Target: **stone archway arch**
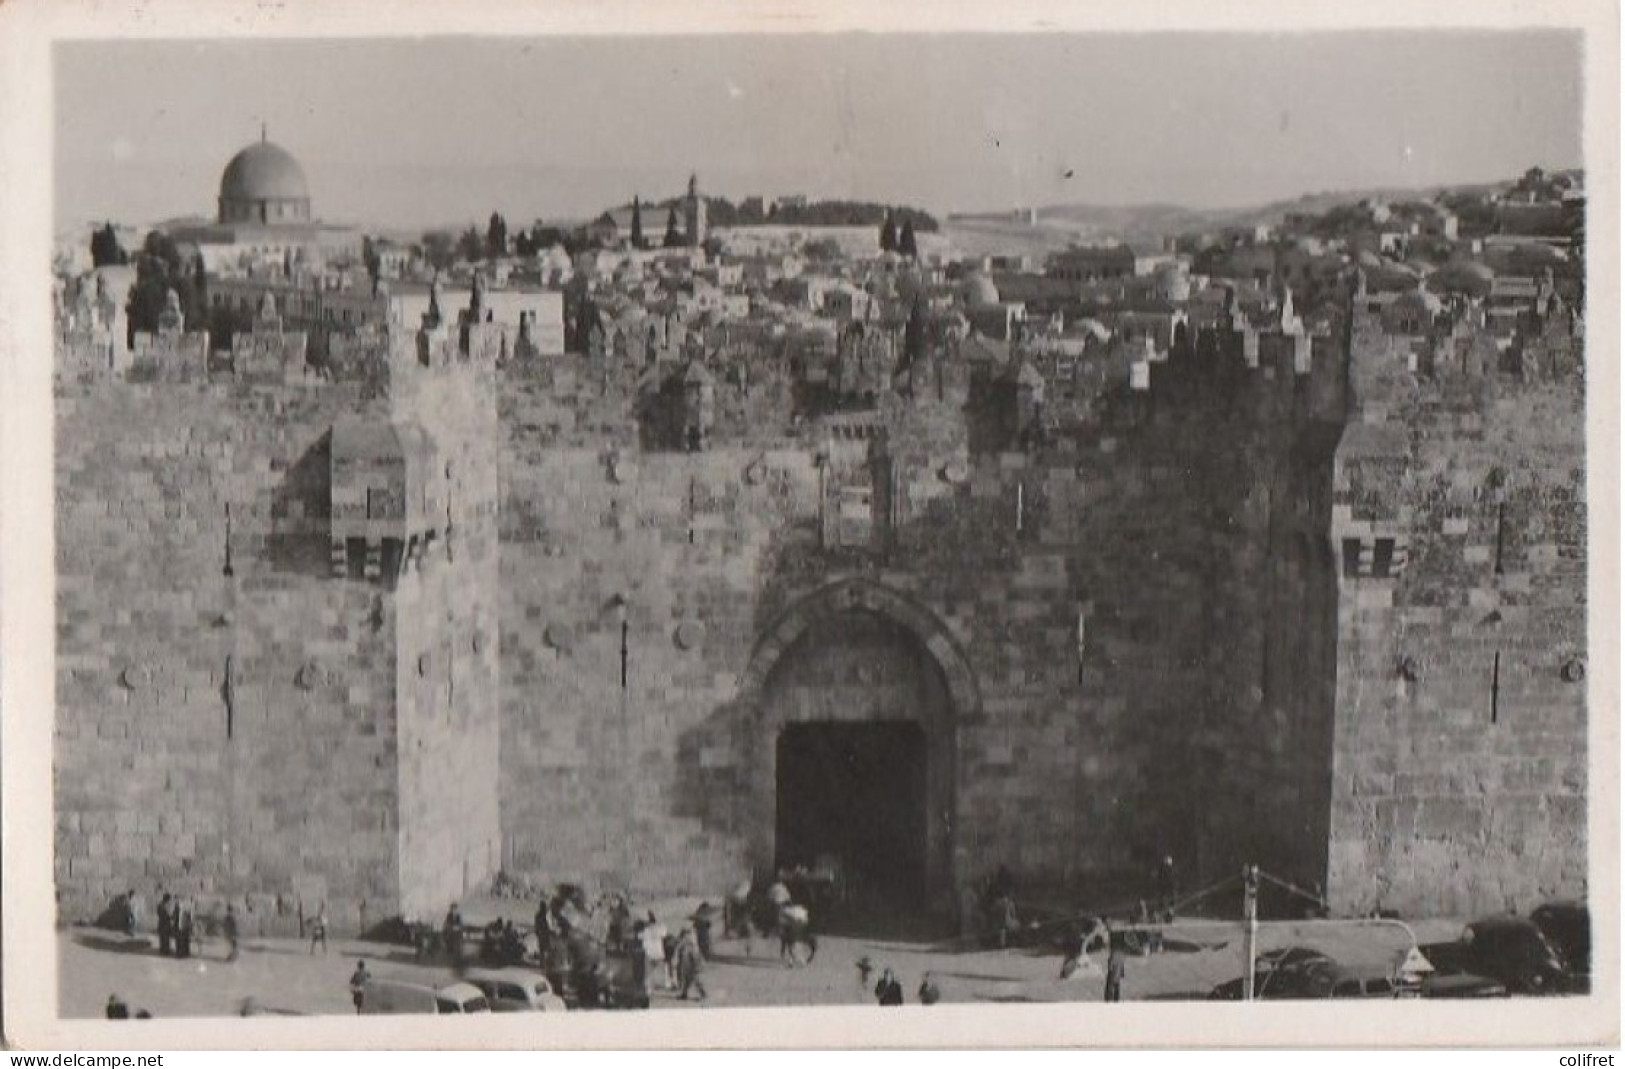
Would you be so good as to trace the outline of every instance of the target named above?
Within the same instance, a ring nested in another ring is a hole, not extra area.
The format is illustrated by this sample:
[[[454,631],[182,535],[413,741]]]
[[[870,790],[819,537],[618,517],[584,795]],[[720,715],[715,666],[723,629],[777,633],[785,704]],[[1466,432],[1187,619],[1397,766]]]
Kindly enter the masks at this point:
[[[847,612],[866,611],[888,618],[914,634],[942,671],[951,699],[951,712],[960,723],[981,715],[981,698],[971,666],[956,640],[935,613],[910,596],[867,578],[850,578],[830,583],[797,600],[770,623],[756,642],[739,685],[739,698],[747,704],[758,705],[767,680],[782,657],[813,624]]]
[[[744,763],[744,831],[752,868],[767,869],[775,859],[777,762],[776,745],[780,732],[796,720],[770,692],[777,672],[791,667],[787,660],[814,643],[840,632],[843,618],[857,613],[876,617],[914,649],[918,664],[931,666],[940,682],[940,702],[928,712],[912,715],[925,733],[928,769],[926,855],[927,904],[935,911],[950,914],[955,904],[955,876],[964,870],[957,797],[961,727],[981,716],[982,702],[975,674],[959,643],[936,614],[911,596],[865,577],[835,581],[800,597],[770,622],[757,641],[740,680],[738,699],[747,716]],[[856,713],[846,719],[865,719],[866,714]]]

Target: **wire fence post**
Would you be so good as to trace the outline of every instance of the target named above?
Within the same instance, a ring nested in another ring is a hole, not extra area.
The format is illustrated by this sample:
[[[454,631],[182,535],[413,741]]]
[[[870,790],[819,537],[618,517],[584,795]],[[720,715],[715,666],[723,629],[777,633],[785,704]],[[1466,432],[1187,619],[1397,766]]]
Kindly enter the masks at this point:
[[[1255,865],[1246,865],[1243,871],[1244,897],[1244,928],[1243,949],[1244,954],[1242,996],[1244,1001],[1253,1001],[1255,994],[1256,970],[1256,951],[1258,928],[1257,916],[1258,870]]]

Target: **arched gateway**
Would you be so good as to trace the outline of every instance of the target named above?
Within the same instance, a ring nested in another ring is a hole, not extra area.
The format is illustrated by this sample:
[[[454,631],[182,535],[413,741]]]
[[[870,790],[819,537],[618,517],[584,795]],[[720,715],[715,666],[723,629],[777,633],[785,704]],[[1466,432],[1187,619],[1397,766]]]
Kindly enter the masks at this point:
[[[740,697],[748,715],[746,835],[753,867],[835,862],[858,894],[891,908],[926,909],[945,916],[953,907],[958,840],[957,771],[960,726],[980,713],[980,698],[969,663],[939,618],[912,598],[867,579],[836,581],[796,602],[763,632],[742,679]]]

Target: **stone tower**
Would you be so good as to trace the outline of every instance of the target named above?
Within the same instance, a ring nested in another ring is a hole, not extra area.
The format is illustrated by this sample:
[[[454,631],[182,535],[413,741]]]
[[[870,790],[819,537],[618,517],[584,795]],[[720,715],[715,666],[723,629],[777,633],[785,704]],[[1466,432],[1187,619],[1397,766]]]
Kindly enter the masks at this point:
[[[698,248],[704,245],[707,227],[707,216],[706,203],[702,194],[698,191],[696,175],[691,174],[684,203],[685,231],[686,242],[689,248]]]

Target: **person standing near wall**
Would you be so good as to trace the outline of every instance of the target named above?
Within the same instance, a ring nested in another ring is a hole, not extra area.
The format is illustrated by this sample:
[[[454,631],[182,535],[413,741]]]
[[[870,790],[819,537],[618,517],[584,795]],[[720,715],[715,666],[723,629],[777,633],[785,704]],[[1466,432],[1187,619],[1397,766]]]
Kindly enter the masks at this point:
[[[228,944],[228,953],[225,961],[229,963],[237,961],[239,954],[239,921],[233,905],[228,904],[223,923],[223,932]]]
[[[1159,863],[1156,875],[1156,886],[1159,903],[1159,910],[1171,910],[1177,897],[1177,882],[1175,864],[1172,854],[1165,854]]]
[[[457,903],[452,902],[443,920],[442,939],[445,950],[454,965],[460,964],[461,960],[463,933],[463,919]]]
[[[157,907],[157,930],[159,942],[159,952],[161,956],[171,956],[174,933],[173,898],[167,892],[162,895]]]
[[[325,901],[319,908],[318,912],[312,923],[310,952],[314,955],[318,942],[321,946],[322,954],[326,954],[328,949],[327,940],[327,911]]]
[[[124,914],[125,934],[133,938],[137,933],[141,919],[141,901],[135,889],[131,888],[127,892],[125,898],[126,905]]]
[[[194,920],[192,903],[189,899],[179,903],[176,907],[176,957],[184,959],[191,957]]]

